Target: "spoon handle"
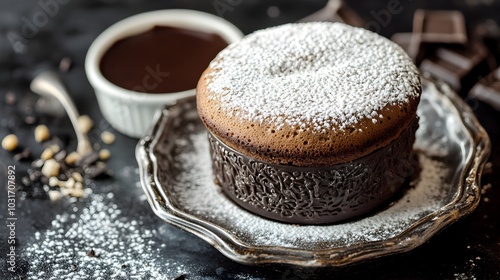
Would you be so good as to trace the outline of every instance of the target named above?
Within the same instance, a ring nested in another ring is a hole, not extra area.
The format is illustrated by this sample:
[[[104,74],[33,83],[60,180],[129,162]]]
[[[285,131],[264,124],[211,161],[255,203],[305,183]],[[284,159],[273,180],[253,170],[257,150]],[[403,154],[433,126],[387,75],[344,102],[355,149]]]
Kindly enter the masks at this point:
[[[56,98],[63,106],[69,117],[74,129],[78,141],[77,152],[82,155],[92,151],[90,143],[85,133],[84,133],[79,129],[78,122],[79,114],[62,81],[56,73],[50,72],[43,72],[36,77],[31,83],[30,88],[33,92],[43,96],[51,96]]]

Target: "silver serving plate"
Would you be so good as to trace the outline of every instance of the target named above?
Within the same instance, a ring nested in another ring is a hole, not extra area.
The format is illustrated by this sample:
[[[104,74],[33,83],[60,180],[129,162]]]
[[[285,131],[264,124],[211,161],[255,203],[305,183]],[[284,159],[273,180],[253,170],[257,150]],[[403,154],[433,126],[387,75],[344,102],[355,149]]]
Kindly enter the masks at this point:
[[[230,259],[246,264],[282,263],[309,267],[330,266],[341,266],[388,255],[407,252],[421,245],[442,229],[473,211],[480,201],[480,176],[490,151],[490,142],[487,134],[478,122],[471,109],[446,85],[424,79],[422,99],[418,109],[420,123],[414,147],[419,159],[420,167],[405,192],[395,199],[390,206],[370,216],[344,223],[328,225],[300,226],[275,222],[252,214],[232,203],[213,182],[206,130],[197,115],[194,98],[184,100],[173,106],[158,113],[155,123],[137,145],[136,154],[140,169],[141,182],[153,211],[162,219],[202,238]]]

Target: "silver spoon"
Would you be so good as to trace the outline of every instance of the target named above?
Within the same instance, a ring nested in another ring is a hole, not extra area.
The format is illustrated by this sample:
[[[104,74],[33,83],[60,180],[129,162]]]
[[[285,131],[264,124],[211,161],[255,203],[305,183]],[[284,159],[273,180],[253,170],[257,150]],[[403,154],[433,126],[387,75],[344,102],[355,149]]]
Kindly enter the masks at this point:
[[[45,97],[54,97],[59,101],[64,108],[70,119],[76,135],[78,143],[77,146],[77,151],[81,156],[92,151],[92,147],[88,139],[86,134],[79,129],[78,122],[79,114],[62,81],[58,75],[50,71],[48,72],[43,72],[35,77],[31,83],[30,87],[31,91]]]

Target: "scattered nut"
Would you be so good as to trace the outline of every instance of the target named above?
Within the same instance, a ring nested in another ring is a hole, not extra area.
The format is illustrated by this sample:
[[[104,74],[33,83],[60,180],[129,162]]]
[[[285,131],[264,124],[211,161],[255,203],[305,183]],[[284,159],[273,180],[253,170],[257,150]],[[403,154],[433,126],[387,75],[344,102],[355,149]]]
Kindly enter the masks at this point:
[[[44,175],[49,178],[52,177],[54,177],[58,175],[60,170],[60,164],[56,161],[53,159],[48,159],[44,164],[41,171],[43,175]]]
[[[53,150],[49,148],[48,148],[44,150],[41,155],[40,158],[44,160],[49,160],[47,159],[53,158],[54,154]]]
[[[62,196],[67,196],[71,194],[71,189],[62,188],[61,187],[60,192]]]
[[[75,184],[75,180],[72,178],[70,178],[65,182],[64,187],[70,189],[72,189],[73,188]]]
[[[18,140],[17,136],[13,134],[8,134],[10,135],[5,136],[2,141],[1,144],[2,148],[7,151],[13,151],[17,148],[18,144]]]
[[[78,128],[83,132],[81,133],[85,133],[85,134],[89,132],[93,126],[94,123],[93,122],[91,118],[87,115],[81,115],[78,119]]]
[[[54,145],[50,145],[49,147],[54,153],[54,154],[59,152],[60,150],[60,149],[59,145],[55,144]]]
[[[101,134],[101,139],[103,142],[104,143],[108,145],[114,143],[115,139],[116,138],[114,134],[108,131],[103,131]]]
[[[72,152],[65,158],[65,162],[70,165],[72,165],[76,163],[81,157],[80,156],[77,152]]]
[[[48,140],[50,137],[50,133],[48,127],[45,125],[38,125],[35,129],[34,133],[35,139],[38,142],[42,142]]]
[[[80,189],[83,190],[83,184],[81,182],[77,182],[74,184],[74,188],[76,189]]]
[[[71,189],[69,194],[74,197],[79,198],[80,198],[84,196],[84,192],[83,189]]]
[[[56,178],[58,177],[50,177],[49,180],[49,186],[54,187],[59,186],[60,181]]]
[[[21,152],[13,156],[13,160],[18,161],[32,159],[32,155],[31,151],[27,148]]]
[[[111,155],[110,151],[106,149],[103,149],[99,151],[99,159],[101,160],[105,160],[109,159]]]
[[[48,193],[50,200],[53,201],[59,200],[62,196],[61,192],[54,190],[50,190]]]
[[[83,182],[83,178],[81,174],[77,172],[73,172],[72,175],[72,179],[73,177],[75,181],[78,182]]]

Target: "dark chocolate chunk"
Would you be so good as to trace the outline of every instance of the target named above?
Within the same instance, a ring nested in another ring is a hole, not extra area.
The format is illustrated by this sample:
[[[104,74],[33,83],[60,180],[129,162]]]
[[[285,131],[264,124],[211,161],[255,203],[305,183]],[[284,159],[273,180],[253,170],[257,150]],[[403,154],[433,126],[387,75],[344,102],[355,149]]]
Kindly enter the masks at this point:
[[[469,93],[469,97],[480,100],[488,104],[496,110],[500,111],[500,67],[482,79],[473,87]]]
[[[460,11],[440,11],[418,10],[414,13],[413,28],[413,33],[420,35],[420,41],[424,43],[436,43],[459,44],[466,44],[468,40],[466,30],[464,16]]]
[[[340,22],[353,26],[360,27],[364,27],[365,23],[359,15],[353,10],[340,0],[330,0],[325,7],[318,11],[314,13],[299,20],[298,22],[315,22],[319,21]]]
[[[463,45],[468,42],[463,14],[459,11],[440,11],[418,10],[414,13],[413,26],[413,33],[411,37],[411,41],[408,47],[407,52],[413,60],[420,63],[419,59],[421,56],[422,49],[429,47],[421,45],[430,45],[443,44],[456,44]]]
[[[485,38],[500,38],[500,27],[496,22],[496,21],[492,19],[489,19],[477,25],[475,29],[474,34],[480,37]]]
[[[484,45],[478,42],[473,42],[465,46],[445,47],[437,48],[434,54],[423,60],[420,66],[421,70],[428,73],[437,78],[442,80],[450,85],[454,90],[458,91],[467,92],[479,79],[484,73],[489,71],[489,67],[487,62],[488,52]]]

